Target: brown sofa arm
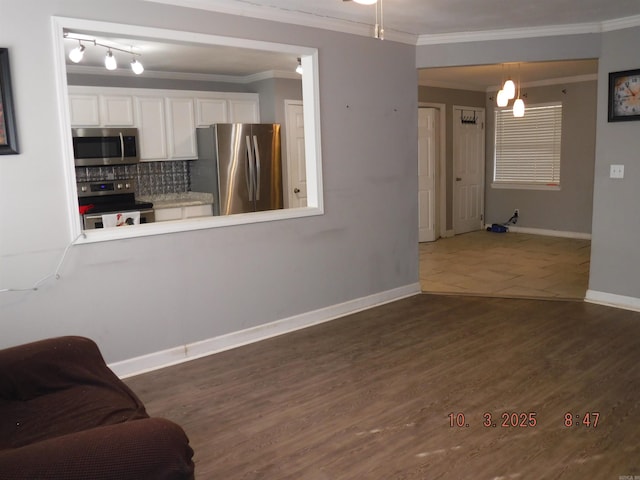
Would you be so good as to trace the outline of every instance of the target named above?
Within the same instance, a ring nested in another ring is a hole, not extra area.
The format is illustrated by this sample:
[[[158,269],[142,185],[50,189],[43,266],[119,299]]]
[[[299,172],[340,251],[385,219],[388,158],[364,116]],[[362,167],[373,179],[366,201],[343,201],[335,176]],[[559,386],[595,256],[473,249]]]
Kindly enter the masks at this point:
[[[183,430],[173,422],[160,418],[149,418],[113,425],[103,426],[34,443],[20,448],[0,450],[0,480],[192,480],[194,476],[193,451]]]
[[[107,366],[95,342],[87,338],[75,336],[66,336],[47,339],[0,350],[0,399],[13,400],[28,400],[49,393],[65,389],[75,385],[86,383],[97,385],[106,384],[113,385],[121,383],[117,377]],[[140,403],[135,395],[122,385],[137,403]]]

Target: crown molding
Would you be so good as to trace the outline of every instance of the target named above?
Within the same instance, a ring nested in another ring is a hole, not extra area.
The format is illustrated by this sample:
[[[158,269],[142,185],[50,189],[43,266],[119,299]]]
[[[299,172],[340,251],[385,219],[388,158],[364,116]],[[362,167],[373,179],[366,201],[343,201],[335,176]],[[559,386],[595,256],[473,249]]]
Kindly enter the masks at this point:
[[[527,88],[547,86],[563,84],[585,82],[598,80],[598,74],[586,74],[567,77],[563,77],[522,83],[521,88]],[[491,93],[500,89],[501,85],[485,87],[462,83],[455,83],[436,81],[419,82],[419,86],[424,87],[429,87],[481,92]]]
[[[419,36],[417,46],[456,43],[462,43],[497,40],[507,40],[523,38],[575,35],[579,34],[600,33],[603,26],[599,23],[588,23],[586,24],[575,24],[548,26],[544,27],[503,29],[499,30],[437,34]]]
[[[107,72],[105,68],[100,67],[73,65],[67,65],[67,73],[100,76],[110,75],[110,76],[180,80],[245,84],[263,80],[275,78],[280,79],[300,79],[300,75],[294,72],[280,71],[273,70],[245,76],[234,76],[214,74],[191,73],[183,72],[166,72],[146,70],[142,75],[136,75],[129,69],[124,68]]]
[[[619,30],[636,27],[640,26],[640,15],[628,17],[602,22],[602,31],[605,32]]]
[[[529,88],[549,86],[594,81],[598,80],[598,74],[585,74],[583,75],[579,75],[568,77],[563,77],[527,82],[523,82],[520,88]],[[500,89],[501,85],[487,87],[486,93],[494,93]]]

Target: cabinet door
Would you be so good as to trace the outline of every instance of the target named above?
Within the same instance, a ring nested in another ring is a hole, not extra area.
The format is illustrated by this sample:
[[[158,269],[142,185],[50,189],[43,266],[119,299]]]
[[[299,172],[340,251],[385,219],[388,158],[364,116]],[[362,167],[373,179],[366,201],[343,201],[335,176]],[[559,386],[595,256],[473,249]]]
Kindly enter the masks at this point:
[[[99,104],[97,95],[71,94],[69,96],[70,107],[71,125],[72,127],[95,126],[100,126]]]
[[[167,149],[167,139],[165,123],[165,105],[163,97],[135,97],[136,109],[139,137],[140,156],[141,160],[160,160],[168,158]]]
[[[259,105],[257,100],[243,100],[231,99],[229,102],[229,123],[260,123]]]
[[[193,159],[197,158],[194,103],[193,98],[175,97],[169,97],[167,100],[167,125],[168,139],[169,157],[173,159]]]
[[[107,126],[134,126],[133,105],[133,100],[131,96],[111,95],[101,95],[100,109],[102,125]]]
[[[226,123],[228,118],[227,113],[227,101],[224,99],[196,98],[196,127],[207,127],[216,123]]]

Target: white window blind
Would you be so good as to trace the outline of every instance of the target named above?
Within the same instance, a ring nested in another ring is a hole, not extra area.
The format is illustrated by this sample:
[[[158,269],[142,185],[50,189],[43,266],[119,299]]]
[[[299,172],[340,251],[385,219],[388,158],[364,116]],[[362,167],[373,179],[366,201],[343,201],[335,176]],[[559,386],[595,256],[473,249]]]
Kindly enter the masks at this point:
[[[562,125],[562,104],[556,104],[552,105],[536,105],[528,106],[524,116],[519,118],[514,117],[512,109],[502,109],[495,112],[496,128],[495,149],[494,184],[506,184],[540,186],[558,186],[560,182],[560,164]]]

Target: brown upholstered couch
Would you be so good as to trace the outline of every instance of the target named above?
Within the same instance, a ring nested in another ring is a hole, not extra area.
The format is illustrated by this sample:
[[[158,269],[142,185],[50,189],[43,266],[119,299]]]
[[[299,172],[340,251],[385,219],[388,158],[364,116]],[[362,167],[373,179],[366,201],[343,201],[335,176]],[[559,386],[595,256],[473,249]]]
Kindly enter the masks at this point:
[[[194,478],[193,452],[182,428],[166,419],[149,418],[141,401],[106,365],[94,341],[81,337],[60,337],[0,350],[0,480],[185,480]]]

